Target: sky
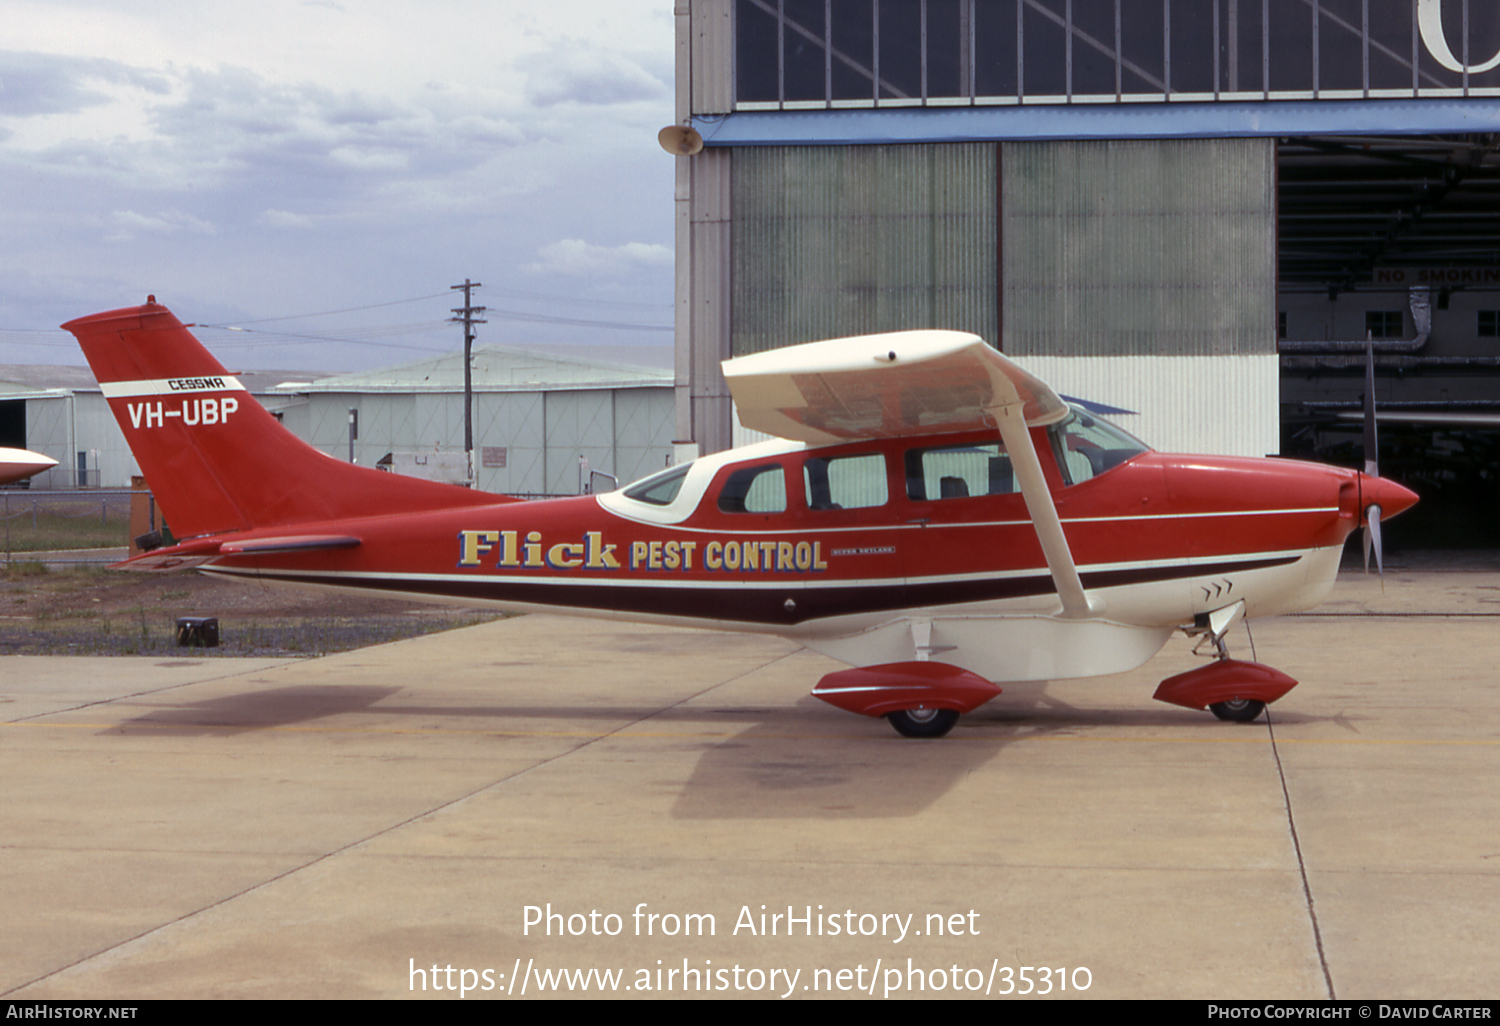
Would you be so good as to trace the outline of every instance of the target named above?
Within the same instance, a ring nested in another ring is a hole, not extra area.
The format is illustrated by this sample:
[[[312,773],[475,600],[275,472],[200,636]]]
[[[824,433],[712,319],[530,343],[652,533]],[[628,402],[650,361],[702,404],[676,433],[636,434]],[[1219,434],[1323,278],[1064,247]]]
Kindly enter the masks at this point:
[[[359,370],[416,360],[462,348],[462,327],[450,323],[465,278],[483,284],[472,301],[487,308],[478,343],[671,345],[673,163],[655,137],[673,119],[673,0],[313,0],[8,0],[0,40],[0,364],[79,364],[83,360],[62,321],[158,297],[232,369]]]

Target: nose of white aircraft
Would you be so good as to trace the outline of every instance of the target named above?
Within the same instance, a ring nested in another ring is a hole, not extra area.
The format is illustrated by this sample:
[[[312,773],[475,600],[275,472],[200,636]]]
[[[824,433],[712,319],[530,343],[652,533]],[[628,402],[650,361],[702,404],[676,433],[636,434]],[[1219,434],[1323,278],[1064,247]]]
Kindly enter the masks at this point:
[[[27,478],[57,465],[57,461],[49,457],[25,450],[10,448],[0,448],[0,483],[9,483]]]

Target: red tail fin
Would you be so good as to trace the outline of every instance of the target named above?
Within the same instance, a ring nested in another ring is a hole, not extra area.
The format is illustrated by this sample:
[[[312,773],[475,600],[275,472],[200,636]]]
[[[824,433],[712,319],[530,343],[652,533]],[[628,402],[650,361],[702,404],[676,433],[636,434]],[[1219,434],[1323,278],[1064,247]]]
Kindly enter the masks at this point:
[[[165,307],[153,303],[79,318],[62,326],[75,335],[175,536],[183,538],[261,527],[502,502],[504,497],[354,466],[320,453],[282,427]]]

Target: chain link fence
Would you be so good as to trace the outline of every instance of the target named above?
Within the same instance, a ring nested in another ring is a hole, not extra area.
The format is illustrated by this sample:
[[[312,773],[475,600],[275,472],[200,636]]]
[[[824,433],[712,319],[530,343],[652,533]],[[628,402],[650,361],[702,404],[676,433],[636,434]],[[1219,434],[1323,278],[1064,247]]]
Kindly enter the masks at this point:
[[[43,490],[0,488],[0,563],[33,562],[45,555],[47,563],[101,563],[123,558],[121,550],[128,546],[132,538],[163,527],[150,492],[126,489]],[[529,499],[557,498],[549,494],[527,494],[514,497]]]
[[[119,549],[130,544],[130,538],[162,528],[162,520],[149,491],[121,488],[109,489],[52,490],[0,486],[0,557],[5,563],[34,561],[39,553],[67,553],[48,558],[48,562],[106,562],[118,557],[118,551],[90,556],[89,549]],[[538,492],[512,496],[525,499],[565,498]]]
[[[131,502],[151,504],[149,494],[124,489],[63,491],[37,491],[18,489],[0,489],[0,542],[6,563],[36,560],[40,554],[69,553],[71,558],[58,560],[85,562],[118,558],[118,550],[128,545],[131,535]],[[102,552],[92,561],[88,550],[115,550],[111,553]]]

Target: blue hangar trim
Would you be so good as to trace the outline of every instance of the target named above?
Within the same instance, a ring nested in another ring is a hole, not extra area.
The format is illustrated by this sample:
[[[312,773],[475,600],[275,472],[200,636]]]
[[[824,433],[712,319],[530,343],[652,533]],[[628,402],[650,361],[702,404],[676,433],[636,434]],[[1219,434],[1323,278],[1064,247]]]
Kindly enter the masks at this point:
[[[1069,139],[1196,138],[1363,134],[1423,135],[1500,132],[1500,105],[1494,97],[1472,98],[1448,98],[1243,102],[1170,102],[1126,104],[991,106],[815,110],[743,111],[722,115],[697,115],[692,122],[707,146],[819,145]]]

